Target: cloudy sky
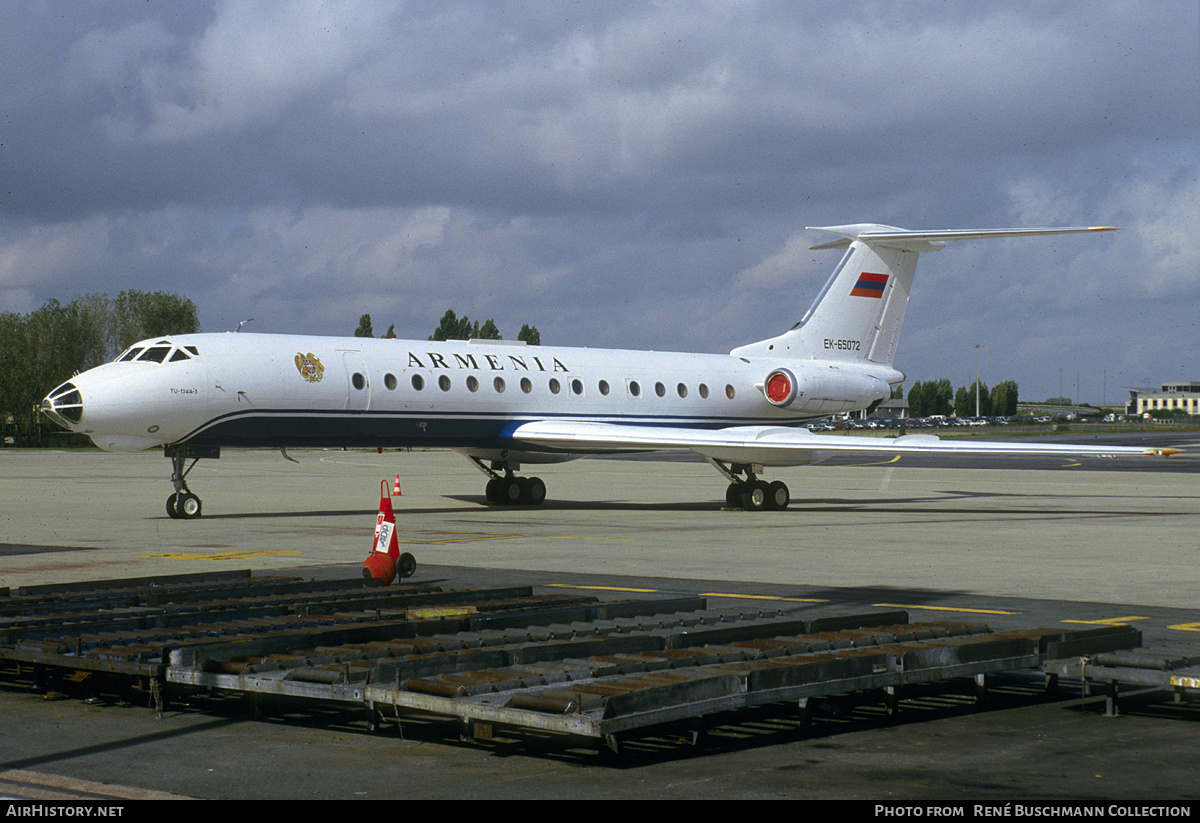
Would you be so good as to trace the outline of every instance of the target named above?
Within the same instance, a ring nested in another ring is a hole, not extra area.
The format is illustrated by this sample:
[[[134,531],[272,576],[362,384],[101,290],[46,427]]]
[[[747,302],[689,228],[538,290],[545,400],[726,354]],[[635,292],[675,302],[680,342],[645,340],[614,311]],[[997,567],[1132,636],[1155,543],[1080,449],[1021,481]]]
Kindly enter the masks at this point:
[[[27,312],[50,300],[131,289],[176,291],[197,302],[204,331],[224,331],[252,316],[254,331],[349,335],[368,312],[378,335],[393,322],[399,335],[426,338],[446,309],[496,322],[509,338],[527,321],[551,344],[717,351],[776,334],[799,318],[837,261],[837,252],[807,251],[827,238],[803,227],[873,221],[913,229],[1116,224],[1122,232],[1060,239],[961,243],[923,257],[896,363],[913,381],[949,377],[953,382],[1017,380],[1024,400],[1079,392],[1084,401],[1122,402],[1125,386],[1200,378],[1200,5],[1194,0],[919,2],[700,2],[501,2],[342,0],[129,3],[76,0],[0,0],[0,311]]]

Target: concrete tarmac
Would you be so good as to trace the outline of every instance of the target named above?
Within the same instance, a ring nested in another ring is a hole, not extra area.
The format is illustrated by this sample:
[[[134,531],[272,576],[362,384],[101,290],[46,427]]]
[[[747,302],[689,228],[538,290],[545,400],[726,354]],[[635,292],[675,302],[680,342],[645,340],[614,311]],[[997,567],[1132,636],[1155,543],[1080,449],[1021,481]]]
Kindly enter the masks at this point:
[[[390,492],[398,473],[403,494],[395,500],[401,537],[422,564],[834,587],[893,587],[993,595],[1165,606],[1195,605],[1200,580],[1200,435],[1170,440],[1197,443],[1192,452],[1169,460],[1144,458],[1144,471],[1103,471],[1106,462],[1062,460],[1058,470],[999,469],[909,467],[901,460],[813,466],[771,472],[791,485],[793,503],[782,513],[724,510],[725,480],[704,462],[594,459],[522,470],[545,478],[550,496],[536,509],[485,506],[482,473],[454,452],[293,451],[294,463],[273,452],[228,451],[218,460],[200,460],[187,481],[204,502],[204,517],[190,522],[167,518],[169,462],[156,453],[0,451],[0,586],[205,570],[228,564],[267,570],[360,563],[370,547],[382,479]]]
[[[457,453],[304,451],[291,453],[233,452],[195,466],[187,481],[205,503],[201,520],[179,521],[166,517],[169,462],[157,454],[0,451],[0,587],[236,568],[355,578],[369,548],[382,479],[403,486],[395,502],[401,542],[418,558],[417,578],[448,587],[532,583],[540,587],[580,586],[610,597],[609,588],[707,594],[711,604],[777,597],[799,610],[809,603],[904,607],[915,619],[967,619],[1004,627],[1121,620],[1142,627],[1149,645],[1200,654],[1200,434],[1156,438],[1192,452],[1130,472],[1101,461],[1013,462],[985,470],[881,460],[772,471],[792,487],[793,505],[783,513],[724,510],[725,481],[703,461],[599,459],[522,470],[546,480],[550,498],[538,509],[485,506],[482,475]],[[1199,722],[1195,707],[1135,701],[1122,718],[1100,718],[1096,698],[1019,705],[985,713],[951,703],[927,706],[917,722],[887,723],[861,715],[819,723],[811,734],[769,725],[705,748],[658,754],[618,765],[524,747],[485,749],[431,736],[379,737],[338,719],[277,723],[206,707],[180,708],[159,719],[145,709],[44,701],[20,688],[0,689],[0,793],[7,772],[122,785],[189,796],[238,798],[565,797],[1117,798],[1194,799]]]

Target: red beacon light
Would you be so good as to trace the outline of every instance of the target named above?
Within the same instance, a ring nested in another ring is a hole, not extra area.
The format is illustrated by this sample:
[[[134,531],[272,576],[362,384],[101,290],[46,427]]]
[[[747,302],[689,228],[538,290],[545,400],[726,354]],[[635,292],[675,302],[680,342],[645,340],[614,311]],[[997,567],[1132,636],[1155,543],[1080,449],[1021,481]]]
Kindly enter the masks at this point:
[[[769,374],[764,383],[763,389],[766,399],[775,406],[787,406],[795,399],[797,392],[797,384],[794,375],[786,369],[776,369]]]

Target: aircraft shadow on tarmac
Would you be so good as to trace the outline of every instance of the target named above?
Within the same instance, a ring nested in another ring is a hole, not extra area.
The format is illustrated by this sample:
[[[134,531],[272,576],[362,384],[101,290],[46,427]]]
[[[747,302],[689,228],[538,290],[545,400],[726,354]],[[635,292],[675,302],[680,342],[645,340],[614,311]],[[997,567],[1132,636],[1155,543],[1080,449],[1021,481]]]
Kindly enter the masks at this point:
[[[1094,507],[1077,510],[1066,505],[1075,495],[1061,495],[1062,504],[1038,508],[1032,505],[1001,507],[994,505],[964,506],[957,502],[951,509],[946,506],[950,502],[968,500],[991,501],[1007,499],[1020,501],[1032,498],[1043,501],[1053,497],[1045,492],[1029,495],[1018,492],[988,492],[947,489],[924,494],[904,497],[893,495],[851,499],[829,498],[794,498],[786,510],[768,513],[753,513],[756,522],[777,523],[779,518],[816,512],[877,513],[891,511],[908,515],[920,514],[954,516],[960,515],[1031,516],[1058,517],[1062,516],[1107,518],[1126,516],[1121,510],[1097,511]],[[514,512],[565,511],[688,512],[727,511],[735,515],[743,510],[729,508],[720,500],[651,502],[622,500],[548,500],[537,506],[500,506],[488,504],[482,495],[449,495],[442,499],[459,501],[465,505],[458,507],[407,507],[402,503],[394,503],[397,519],[407,514],[432,514],[457,515],[494,511]],[[204,520],[223,520],[285,518],[355,517],[374,518],[377,508],[341,510],[264,511],[205,514]],[[1200,513],[1191,507],[1137,513],[1144,517],[1196,516]],[[1091,504],[1103,499],[1122,501],[1126,496],[1115,494],[1088,498]],[[1178,499],[1194,502],[1193,495],[1180,495]]]

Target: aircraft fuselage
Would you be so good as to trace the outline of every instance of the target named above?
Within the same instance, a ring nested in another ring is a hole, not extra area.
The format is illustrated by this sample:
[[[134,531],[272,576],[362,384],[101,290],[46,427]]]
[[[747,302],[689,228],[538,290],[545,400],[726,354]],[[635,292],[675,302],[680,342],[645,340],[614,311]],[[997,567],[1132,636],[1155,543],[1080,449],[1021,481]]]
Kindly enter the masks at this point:
[[[82,412],[71,428],[91,435],[102,448],[125,451],[172,443],[240,447],[452,447],[469,451],[522,448],[507,433],[527,420],[569,420],[709,429],[743,425],[798,425],[815,418],[864,407],[888,396],[903,374],[877,364],[756,358],[725,355],[532,346],[500,341],[433,341],[224,333],[183,335],[139,343],[129,350],[170,347],[165,355],[150,359],[128,356],[74,377]],[[795,385],[787,402],[769,401],[764,383],[775,370],[786,370]]]

